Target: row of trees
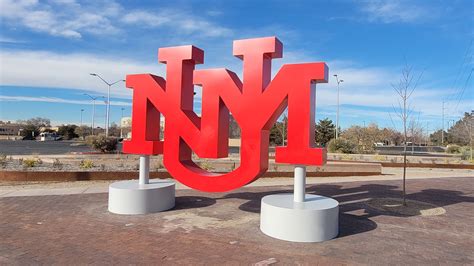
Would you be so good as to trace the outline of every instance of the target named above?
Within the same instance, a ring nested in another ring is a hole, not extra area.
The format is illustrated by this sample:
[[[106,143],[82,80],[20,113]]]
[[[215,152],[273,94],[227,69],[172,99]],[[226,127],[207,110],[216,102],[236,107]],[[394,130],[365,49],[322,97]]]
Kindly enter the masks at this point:
[[[454,144],[462,146],[469,145],[472,143],[474,134],[473,130],[474,124],[474,111],[469,112],[471,113],[466,112],[463,118],[457,121],[443,133],[441,129],[435,132],[430,135],[430,140],[433,144],[438,145]]]
[[[38,136],[42,132],[56,132],[51,129],[51,121],[47,118],[37,117],[26,120],[18,120],[17,123],[21,125],[20,134],[26,139],[32,139]],[[72,124],[70,125],[62,125],[58,127],[57,133],[67,140],[81,137],[81,139],[93,134],[90,126],[83,125],[79,126]],[[116,137],[120,137],[121,133],[125,136],[130,130],[130,128],[120,128],[116,123],[112,123],[109,129],[109,136]],[[106,131],[100,128],[94,128],[94,134],[97,135]]]
[[[455,144],[461,146],[471,146],[473,141],[474,131],[474,110],[469,113],[466,112],[463,118],[454,123],[448,130],[444,132],[444,139],[442,142],[442,131],[438,130],[428,136],[420,124],[415,121],[411,121],[407,123],[407,138],[406,142],[416,145],[428,145],[443,146],[451,144]],[[347,142],[354,147],[354,153],[370,153],[374,151],[375,143],[382,143],[385,145],[392,145],[399,146],[404,144],[404,137],[403,133],[391,128],[380,128],[373,123],[363,127],[356,125],[341,131],[340,136],[341,139],[340,144]],[[327,147],[330,140],[335,137],[335,126],[331,120],[327,118],[319,121],[315,126],[315,140],[316,144],[323,147]],[[284,145],[286,138],[287,119],[285,117],[282,121],[278,121],[272,128],[270,132],[270,143],[273,145]]]
[[[354,152],[365,153],[374,151],[374,143],[383,143],[387,145],[400,145],[403,140],[402,134],[395,130],[388,128],[380,128],[375,124],[371,124],[367,127],[353,126],[342,131],[339,138],[351,143],[355,148]],[[327,147],[329,142],[335,137],[335,126],[331,120],[327,118],[319,121],[315,126],[315,140],[316,144],[323,147]],[[270,132],[270,143],[274,145],[284,145],[286,138],[287,119],[284,118],[283,120],[276,123],[272,128]]]
[[[456,144],[460,146],[471,145],[473,140],[474,114],[474,110],[469,113],[466,112],[463,118],[454,123],[448,130],[444,132],[444,140],[441,139],[443,135],[441,130],[436,131],[429,136],[429,142],[424,136],[422,128],[416,123],[412,121],[407,125],[407,141],[419,144],[425,142],[426,144],[439,145]],[[365,127],[355,125],[341,131],[340,138],[350,143],[355,147],[353,152],[362,153],[369,153],[374,151],[374,143],[383,143],[386,145],[402,145],[404,141],[402,133],[390,128],[380,128],[375,124],[372,123]],[[46,118],[37,117],[26,120],[21,120],[16,123],[22,124],[21,135],[27,138],[31,138],[40,134],[41,130],[50,132],[51,122]],[[330,140],[335,137],[335,126],[330,119],[326,118],[318,121],[315,127],[315,140],[316,144],[323,147],[327,147]],[[91,135],[91,126],[63,125],[58,128],[58,133],[65,139],[84,138]],[[285,116],[282,120],[275,123],[270,132],[270,143],[273,145],[286,145],[288,119]],[[121,133],[125,136],[130,130],[130,128],[120,128],[117,124],[112,123],[109,129],[109,136],[120,137]],[[230,126],[230,138],[240,138],[240,128],[231,115]],[[94,129],[95,134],[103,133],[103,129]]]

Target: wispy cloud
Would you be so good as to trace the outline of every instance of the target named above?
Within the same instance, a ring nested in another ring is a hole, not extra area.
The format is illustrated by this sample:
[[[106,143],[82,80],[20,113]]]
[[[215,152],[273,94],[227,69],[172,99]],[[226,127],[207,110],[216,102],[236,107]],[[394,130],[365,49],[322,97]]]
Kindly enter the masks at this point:
[[[6,37],[4,36],[0,36],[0,43],[11,44],[18,44],[25,43],[25,41],[17,39]]]
[[[59,103],[73,104],[84,105],[88,105],[93,103],[91,101],[83,100],[75,100],[67,99],[52,97],[40,97],[18,96],[10,96],[0,95],[0,101],[4,101],[6,102],[10,101],[18,102],[16,101],[27,102],[38,102]],[[110,105],[119,106],[131,106],[131,102],[117,101],[112,101],[111,100]],[[100,103],[100,101],[97,102]]]
[[[146,64],[130,60],[121,60],[89,54],[64,54],[48,52],[26,51],[0,51],[1,67],[0,84],[37,87],[41,91],[40,87],[67,88],[80,91],[87,90],[104,96],[106,89],[103,83],[88,74],[91,72],[97,72],[107,79],[112,80],[123,79],[126,74],[141,73],[152,73],[157,75],[164,76],[165,64]],[[397,106],[397,99],[390,84],[399,78],[399,71],[389,68],[362,66],[350,61],[329,61],[330,76],[329,83],[318,86],[317,98],[318,106],[325,107],[334,106],[336,102],[337,88],[333,74],[337,74],[346,81],[341,84],[340,95],[341,104],[363,106],[367,108],[382,107],[391,109],[393,105]],[[452,90],[437,88],[433,88],[428,84],[422,83],[413,96],[414,108],[428,115],[440,115],[440,100],[451,94]],[[282,64],[303,62],[322,61],[305,55],[300,52],[286,52],[283,60],[276,60],[273,69],[273,73],[277,72]],[[131,90],[124,87],[124,83],[112,88],[112,97],[131,99]],[[471,98],[460,101],[460,110],[469,110]],[[230,65],[230,68],[240,74],[241,70],[241,62],[235,61],[236,65]],[[36,100],[53,101],[49,98],[35,98]],[[31,98],[16,98],[16,100],[27,101]],[[4,96],[0,100],[12,100]],[[206,65],[200,68],[206,68],[212,66]]]
[[[77,53],[65,54],[41,51],[18,51],[14,50],[10,51],[1,50],[0,53],[0,85],[10,85],[40,87],[64,88],[93,91],[103,95],[105,92],[105,85],[98,79],[89,75],[92,72],[99,73],[102,77],[113,81],[125,78],[126,74],[141,73],[153,73],[159,75],[163,75],[163,69],[164,65],[154,64],[145,64],[130,60],[126,60],[107,57],[102,57],[92,54],[81,54]],[[112,95],[116,97],[130,98],[131,94],[131,90],[125,88],[122,82],[112,88]]]
[[[74,39],[82,38],[84,33],[100,35],[107,34],[116,34],[122,32],[123,26],[130,25],[137,27],[163,27],[167,26],[182,34],[196,34],[206,37],[213,37],[226,36],[232,33],[231,29],[219,25],[201,16],[196,16],[189,12],[176,9],[162,9],[156,12],[145,10],[134,10],[129,12],[118,3],[111,1],[78,2],[73,0],[56,0],[45,2],[40,2],[36,0],[0,0],[0,6],[1,12],[0,17],[13,27],[21,26],[36,32],[45,33],[50,35]]]
[[[85,6],[71,0],[60,0],[45,2],[40,2],[36,0],[1,0],[0,5],[1,12],[0,16],[8,25],[21,26],[37,32],[69,38],[81,38],[83,33],[100,34],[110,34],[119,32],[119,29],[112,24],[111,19],[118,15],[118,11],[121,7],[113,1],[104,2],[100,1],[94,2],[94,5]]]
[[[202,36],[209,37],[214,37],[227,36],[233,33],[231,29],[224,27],[205,19],[202,17],[198,17],[186,12],[173,9],[165,9],[158,12],[151,12],[143,10],[136,10],[129,13],[124,16],[123,21],[128,24],[157,28],[167,26],[172,28],[185,34],[192,34],[196,33]]]
[[[369,17],[366,18],[370,21],[388,23],[393,23],[397,22],[408,23],[420,22],[430,18],[436,15],[433,9],[430,5],[422,5],[413,1],[399,0],[370,0],[358,2],[361,6],[361,10]],[[432,2],[424,2],[428,4]]]

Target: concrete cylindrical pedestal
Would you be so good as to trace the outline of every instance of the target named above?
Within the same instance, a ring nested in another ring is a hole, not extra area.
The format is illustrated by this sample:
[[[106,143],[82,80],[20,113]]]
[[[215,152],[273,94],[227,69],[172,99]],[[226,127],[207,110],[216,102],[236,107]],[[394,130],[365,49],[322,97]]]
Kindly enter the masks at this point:
[[[339,227],[338,217],[339,215],[339,205],[338,201],[327,197],[317,195],[305,194],[305,202],[295,202],[293,194],[276,194],[263,197],[261,201],[261,212],[260,227],[261,231],[267,235],[278,239],[295,242],[320,242],[332,239],[338,235]]]
[[[142,214],[159,212],[173,208],[175,205],[175,182],[166,180],[151,180],[145,184],[139,184],[139,180],[131,180],[112,183],[109,187],[109,203],[108,208],[110,212],[118,214]]]

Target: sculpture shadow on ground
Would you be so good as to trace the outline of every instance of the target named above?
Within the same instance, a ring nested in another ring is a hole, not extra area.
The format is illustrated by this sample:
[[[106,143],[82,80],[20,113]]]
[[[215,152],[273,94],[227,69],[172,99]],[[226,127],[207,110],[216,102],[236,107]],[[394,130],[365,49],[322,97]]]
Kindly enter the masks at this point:
[[[175,207],[171,210],[181,210],[198,208],[202,208],[210,206],[215,204],[216,203],[216,199],[207,197],[197,196],[177,196],[175,199]]]
[[[333,198],[339,201],[340,205],[340,232],[339,237],[343,237],[374,230],[378,226],[371,218],[379,216],[390,216],[407,217],[407,215],[401,215],[372,208],[367,205],[367,201],[376,198],[401,198],[401,192],[398,186],[391,185],[371,184],[365,184],[354,187],[345,187],[341,185],[333,184],[320,184],[307,187],[306,192],[310,194],[317,194]],[[440,207],[451,205],[463,202],[474,202],[474,197],[470,197],[460,191],[436,189],[426,189],[414,193],[408,194],[406,199],[421,201],[433,204]],[[245,202],[239,206],[239,210],[255,213],[260,213],[261,200],[264,196],[283,193],[293,193],[293,189],[282,189],[278,190],[255,192],[238,192],[225,195],[222,199],[231,198],[236,198],[245,200]]]

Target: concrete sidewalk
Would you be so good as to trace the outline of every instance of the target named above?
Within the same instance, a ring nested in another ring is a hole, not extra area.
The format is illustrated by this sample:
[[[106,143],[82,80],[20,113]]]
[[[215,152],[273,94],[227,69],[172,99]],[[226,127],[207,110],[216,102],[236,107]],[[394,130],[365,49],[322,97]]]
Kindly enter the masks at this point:
[[[38,182],[20,183],[4,182],[0,183],[0,197],[44,196],[49,195],[67,195],[80,194],[103,193],[107,193],[109,184],[116,181],[78,181],[76,182]],[[368,181],[398,180],[401,181],[402,177],[402,168],[383,168],[383,175],[373,176],[359,176],[337,177],[311,177],[307,178],[307,185],[347,182]],[[437,169],[415,168],[409,168],[407,171],[407,180],[434,178],[465,177],[474,177],[474,170],[454,169]],[[260,179],[245,187],[279,186],[293,185],[293,178],[260,178]],[[179,190],[189,188],[178,182],[176,188]]]

